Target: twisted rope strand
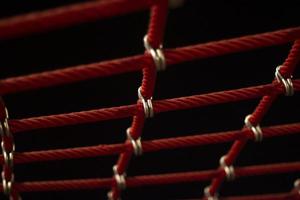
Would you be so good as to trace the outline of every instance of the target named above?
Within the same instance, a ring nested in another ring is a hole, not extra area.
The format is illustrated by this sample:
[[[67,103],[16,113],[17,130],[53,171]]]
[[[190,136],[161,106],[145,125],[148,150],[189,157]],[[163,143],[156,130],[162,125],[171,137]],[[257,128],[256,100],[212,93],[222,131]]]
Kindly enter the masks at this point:
[[[243,196],[225,197],[222,198],[222,200],[299,200],[299,196],[298,198],[294,193],[288,192],[290,193],[283,193],[265,194],[255,195]]]
[[[86,179],[70,180],[48,181],[27,182],[21,183],[15,183],[15,187],[17,191],[24,192],[32,192],[55,191],[78,190],[97,189],[104,188],[108,188],[114,183],[114,179],[110,178],[104,178],[102,179]],[[126,178],[127,186],[130,187],[139,187],[153,185],[163,185],[168,184],[183,183],[205,181],[209,180],[214,177],[218,174],[224,171],[212,170],[203,170],[205,171],[185,172],[176,173],[153,175],[149,175],[130,177]],[[300,162],[293,162],[291,163],[280,163],[274,164],[260,165],[241,167],[237,167],[235,170],[238,177],[257,176],[269,174],[287,173],[300,172]],[[0,192],[2,192],[2,187],[0,187]]]
[[[0,20],[0,40],[10,39],[24,36],[36,33],[40,33],[71,26],[73,25],[85,23],[114,16],[121,15],[129,13],[148,8],[155,0],[102,0],[100,1],[93,1],[75,4],[37,12],[21,15]]]
[[[146,0],[103,0],[92,2],[86,2],[0,20],[0,40],[9,39],[47,31],[114,16],[133,12],[151,7],[151,16],[147,36],[152,47],[158,48],[162,42],[166,20],[167,1]],[[156,74],[151,56],[147,52],[143,55],[138,55],[124,58],[38,73],[1,80],[0,89],[1,95],[71,83],[101,77],[134,71],[143,70],[143,79],[141,87],[141,94],[147,99],[152,97],[155,84]],[[164,53],[168,66],[184,62],[250,50],[295,41],[290,53],[280,69],[280,73],[285,78],[290,78],[300,58],[300,30],[300,26],[271,32],[258,34],[165,50]],[[250,123],[254,125],[259,124],[279,94],[283,93],[286,87],[274,80],[271,84],[199,95],[155,101],[153,104],[155,113],[186,109],[263,97],[249,119]],[[88,123],[134,116],[131,127],[133,140],[140,138],[145,120],[142,104],[138,101],[136,105],[130,105],[86,111],[16,120],[10,120],[9,124],[13,133],[28,131],[36,129]],[[224,160],[225,166],[231,166],[246,144],[248,139],[256,138],[252,132],[244,127],[240,130],[181,137],[155,140],[142,142],[143,151],[147,152],[212,144],[234,141]],[[134,149],[131,143],[127,141],[123,144],[103,145],[87,147],[41,151],[16,153],[14,163],[23,163],[102,156],[120,154],[116,170],[118,174],[123,174],[128,166]],[[125,182],[128,187],[169,184],[213,180],[208,192],[214,195],[228,173],[222,168],[217,169],[193,172],[128,177]],[[15,191],[21,192],[36,191],[50,191],[84,189],[108,188],[112,187],[112,199],[119,199],[120,195],[117,180],[112,178],[97,179],[50,181],[17,183],[13,186]],[[300,162],[250,166],[234,168],[234,177],[242,177],[281,173],[300,172]],[[263,128],[263,138],[300,133],[300,123],[296,123]],[[260,196],[230,197],[224,198],[228,200],[267,199],[300,199],[300,195],[293,192],[282,194],[272,194]],[[295,91],[300,90],[300,80],[293,80]],[[4,163],[4,157],[0,155],[0,163]],[[0,187],[1,192],[4,187]]]
[[[89,79],[113,75],[133,71],[141,70],[143,66],[148,66],[152,64],[152,58],[147,54],[145,54],[107,61],[72,67],[28,75],[3,79],[0,85],[0,93],[1,95],[36,89],[72,83]],[[293,41],[296,39],[300,38],[300,27],[285,29],[271,32],[245,36],[237,38],[211,42],[172,49],[168,49],[164,51],[168,66],[188,61],[223,55],[260,48],[274,45],[278,45]]]
[[[13,133],[28,131],[38,129],[56,127],[95,122],[114,119],[124,118],[132,116],[139,112],[141,112],[143,108],[139,107],[136,105],[125,105],[127,106],[122,106],[85,111],[61,114],[28,118],[26,119],[18,119],[10,120],[9,124]],[[168,112],[169,111],[196,108],[224,103],[233,102],[261,97],[271,92],[275,92],[279,94],[284,92],[284,89],[282,85],[278,83],[269,84],[225,91],[209,93],[209,94],[196,95],[184,97],[169,99],[153,101],[154,113]],[[300,80],[298,79],[293,80],[295,91],[300,90]]]
[[[256,125],[260,123],[272,104],[277,98],[278,97],[278,93],[274,92],[269,93],[271,94],[265,95],[263,97],[257,107],[256,107],[249,120],[250,121],[252,125]],[[241,138],[243,139],[238,139],[234,142],[229,150],[225,156],[225,160],[224,161],[227,166],[231,166],[239,155],[242,150],[245,146],[247,142],[247,138]],[[294,70],[297,63],[298,59],[292,59],[295,57],[299,57],[300,55],[300,50],[295,50],[299,48],[300,48],[300,40],[296,40],[293,45],[288,56],[287,57],[285,62],[284,63],[284,68],[291,73],[291,74],[286,74],[290,76],[291,76]],[[209,192],[211,195],[215,195],[222,184],[227,175],[223,174],[221,175],[216,177],[211,181],[211,185],[209,188]],[[274,83],[278,81],[274,80],[273,83]],[[248,127],[243,127],[243,129],[244,129]]]
[[[58,160],[73,159],[95,157],[113,155],[118,154],[122,152],[129,151],[133,150],[131,144],[126,143],[124,144],[98,145],[98,146],[83,147],[63,149],[53,150],[39,151],[19,153],[15,153],[15,164],[38,162]],[[152,152],[170,149],[186,148],[188,147],[199,146],[229,142],[245,137],[249,139],[254,139],[253,133],[247,129],[243,130],[237,130],[222,132],[211,133],[201,134],[190,136],[179,137],[153,140],[149,141],[143,141],[142,144],[144,152]],[[294,124],[289,124],[266,127],[262,128],[264,138],[283,136],[291,135],[300,133],[300,123],[292,123]],[[3,162],[3,156],[0,156],[0,164],[4,163]]]
[[[151,11],[151,15],[148,29],[147,34],[148,41],[151,46],[155,48],[162,44],[164,31],[167,17],[168,4],[168,0],[161,0],[152,6]],[[143,77],[140,89],[141,95],[139,98],[151,99],[152,102],[152,98],[156,81],[156,67],[154,61],[143,67]],[[138,110],[138,112],[134,115],[129,131],[130,134],[133,139],[136,140],[141,137],[147,113],[144,111]],[[129,166],[130,161],[134,151],[125,151],[120,153],[116,166],[116,171],[120,174],[124,174]],[[120,200],[121,192],[117,185],[112,185],[111,196],[110,200]],[[137,102],[137,106],[142,105],[141,99]],[[126,144],[130,143],[130,141],[126,140],[125,143]],[[149,52],[145,50],[145,54],[149,54]]]

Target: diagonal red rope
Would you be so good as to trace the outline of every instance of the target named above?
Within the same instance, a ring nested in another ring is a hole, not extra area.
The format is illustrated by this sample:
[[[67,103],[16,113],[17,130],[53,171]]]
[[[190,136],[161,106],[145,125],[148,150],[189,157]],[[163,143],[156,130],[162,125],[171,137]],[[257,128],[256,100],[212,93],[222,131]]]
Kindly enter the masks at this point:
[[[251,124],[255,126],[260,123],[267,112],[276,98],[278,97],[278,93],[272,92],[273,93],[263,96],[263,97],[254,111],[251,116],[250,119]],[[290,74],[285,74],[285,76],[291,76],[297,64],[298,59],[294,58],[300,56],[300,40],[296,40],[293,45],[289,54],[286,60],[283,65],[283,68],[285,68],[287,72],[290,72]],[[247,138],[243,138],[241,139],[237,139],[233,144],[226,155],[225,156],[225,164],[228,166],[232,165],[246,144],[247,142]],[[211,195],[215,195],[222,184],[226,176],[225,174],[218,176],[213,179],[209,188],[209,192]],[[221,170],[225,170],[225,168],[220,167]],[[276,80],[272,81],[275,82],[279,82]],[[245,129],[246,127],[242,128]]]
[[[28,75],[17,77],[8,78],[1,80],[0,89],[0,93],[2,95],[30,90],[71,83],[85,80],[95,78],[113,75],[133,71],[141,70],[144,66],[148,66],[152,64],[152,58],[147,54],[106,61],[72,67]],[[164,51],[168,66],[188,61],[223,55],[260,48],[275,45],[281,45],[294,40],[300,38],[300,27],[285,29],[271,32],[245,36],[237,38],[211,42],[183,47],[172,49],[168,49]]]

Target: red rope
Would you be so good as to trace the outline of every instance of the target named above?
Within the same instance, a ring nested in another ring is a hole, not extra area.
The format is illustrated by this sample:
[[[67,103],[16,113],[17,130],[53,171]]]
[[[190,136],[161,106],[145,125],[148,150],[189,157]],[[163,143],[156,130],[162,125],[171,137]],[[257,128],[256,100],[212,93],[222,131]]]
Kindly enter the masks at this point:
[[[27,152],[19,153],[15,152],[15,164],[49,161],[58,160],[69,159],[73,159],[95,157],[103,156],[114,155],[127,151],[132,151],[132,145],[127,143],[123,144],[101,145],[94,146],[74,148],[40,151]],[[201,146],[205,145],[222,143],[229,142],[246,137],[246,138],[250,139],[254,139],[253,133],[247,129],[241,130],[237,130],[222,132],[211,133],[201,134],[190,136],[178,137],[174,138],[160,139],[149,141],[143,141],[142,144],[144,152],[152,152],[170,149],[184,148],[196,146]],[[264,138],[283,136],[300,133],[300,123],[293,123],[295,124],[278,125],[276,126],[266,127],[262,129]],[[0,164],[4,163],[3,162],[3,156],[0,156]]]
[[[118,15],[121,15],[140,10],[148,8],[155,0],[102,0],[100,1],[93,1],[87,2],[51,9],[45,11],[35,12],[27,14],[0,20],[0,40],[8,39],[25,36],[30,34],[50,31],[51,30],[62,28],[74,25],[98,20]]]
[[[101,179],[86,179],[70,180],[48,181],[29,182],[19,183],[15,183],[16,190],[21,192],[52,191],[92,189],[109,188],[113,184],[115,184],[115,180],[111,178],[105,178]],[[209,180],[219,174],[223,174],[225,172],[218,170],[204,170],[206,171],[187,172],[153,175],[145,175],[141,176],[129,177],[126,179],[127,187],[139,187],[153,185],[160,185],[180,183],[194,182],[205,181]],[[257,176],[262,175],[284,173],[291,173],[300,171],[300,162],[293,162],[291,163],[282,163],[262,165],[249,166],[243,167],[237,167],[235,170],[237,178],[238,177]],[[0,187],[0,192],[2,191],[2,187]]]
[[[167,16],[168,4],[168,0],[161,0],[152,6],[151,11],[151,16],[147,36],[148,41],[150,45],[154,48],[158,48],[162,43],[163,35]],[[143,78],[141,86],[141,94],[143,98],[147,100],[152,98],[156,80],[156,66],[153,62],[148,64],[143,67]],[[129,132],[132,138],[136,140],[141,137],[143,129],[145,122],[145,117],[146,113],[144,111],[142,107],[143,105],[140,98],[136,105],[142,109],[137,109],[137,111],[133,118],[133,120]],[[119,158],[116,165],[116,170],[118,174],[124,174],[129,165],[133,152],[131,151],[125,151],[120,153]],[[120,189],[116,185],[112,185],[111,196],[112,194],[112,199],[117,200],[121,196]],[[129,137],[125,142],[125,144],[131,144]],[[146,50],[145,54],[150,54]]]
[[[67,84],[79,81],[118,74],[126,72],[141,70],[144,66],[148,66],[152,64],[152,58],[147,54],[141,55],[107,61],[72,67],[23,76],[9,78],[1,80],[0,89],[0,94],[7,94],[53,86]],[[300,27],[286,29],[265,33],[246,36],[237,38],[211,42],[172,49],[168,49],[164,51],[168,66],[188,61],[229,54],[274,45],[280,45],[294,40],[300,38]]]
[[[77,4],[0,20],[0,39],[8,39],[70,26],[95,20],[145,9],[151,7],[151,14],[147,36],[150,44],[154,48],[158,48],[162,42],[166,22],[167,6],[167,1],[143,0],[104,0]],[[107,61],[17,77],[8,78],[1,81],[0,88],[0,95],[70,83],[105,76],[139,70],[143,70],[143,78],[141,86],[142,96],[146,99],[152,98],[156,77],[156,72],[153,61],[148,52],[145,54]],[[300,58],[300,31],[300,27],[282,30],[201,44],[178,48],[165,50],[167,65],[177,64],[182,62],[239,52],[274,45],[279,45],[296,40],[287,58],[283,64],[280,72],[284,78],[290,78]],[[283,93],[285,89],[282,84],[275,80],[271,84],[186,97],[154,101],[154,113],[199,107],[254,98],[263,97],[250,118],[251,124],[256,125],[261,121],[268,110],[279,94]],[[9,125],[14,133],[37,129],[64,126],[133,116],[131,128],[131,136],[135,140],[141,136],[145,118],[141,100],[135,105],[131,105],[94,110],[16,120],[10,120]],[[247,140],[255,138],[253,134],[247,127],[241,130],[165,139],[142,142],[144,152],[211,144],[234,141],[232,146],[226,155],[225,165],[232,165],[246,144]],[[122,144],[105,145],[57,150],[16,153],[14,162],[21,163],[90,157],[116,154],[121,153],[117,165],[117,173],[123,174],[128,166],[133,150],[129,140]],[[126,187],[132,187],[212,180],[212,184],[209,191],[213,196],[221,185],[226,175],[224,168],[198,172],[176,173],[171,174],[130,177],[126,179]],[[113,187],[113,199],[118,199],[120,192],[117,188],[116,179],[100,179],[74,180],[15,183],[12,188],[17,192],[30,191],[47,191],[102,188]],[[279,173],[296,172],[300,171],[300,162],[256,166],[238,167],[234,169],[235,177],[239,177]],[[299,133],[300,123],[268,127],[263,129],[264,137],[269,137]],[[292,192],[287,194],[258,196],[236,197],[229,197],[225,199],[299,199],[300,195]],[[293,80],[295,90],[300,90],[300,80]],[[0,156],[0,161],[3,165],[3,156]],[[12,196],[13,200],[18,198]]]
[[[221,199],[224,200],[300,200],[300,198],[298,194],[293,192],[294,193],[278,193],[263,195],[255,195],[243,196],[229,197],[225,197]]]
[[[255,126],[260,123],[268,110],[271,106],[274,100],[278,97],[278,93],[273,92],[269,94],[264,96],[263,97],[254,111],[251,116],[249,122],[250,120],[251,124]],[[291,74],[294,70],[297,63],[295,63],[299,60],[294,58],[296,57],[300,57],[300,49],[299,51],[300,45],[300,40],[296,40],[293,45],[289,54],[283,66],[286,70],[284,71],[289,72],[290,72],[290,74],[286,74],[284,75],[289,77],[293,74]],[[247,142],[247,138],[243,138],[241,139],[237,139],[233,144],[226,155],[225,160],[224,160],[226,165],[228,166],[232,165],[246,144]],[[209,191],[210,195],[215,195],[222,184],[226,176],[225,173],[224,175],[218,176],[213,179],[210,186]],[[279,82],[276,80],[272,81],[275,82]],[[246,127],[242,128],[245,129]]]
[[[35,117],[24,119],[18,119],[10,120],[9,123],[12,132],[17,133],[37,129],[63,126],[87,123],[95,122],[99,121],[123,118],[134,116],[137,112],[138,108],[141,112],[144,109],[140,106],[134,105],[128,105],[124,106],[114,107],[93,110],[46,116]],[[224,103],[233,102],[261,97],[272,92],[279,93],[283,93],[284,89],[280,83],[273,83],[264,85],[224,91],[198,95],[169,99],[153,101],[154,111],[156,114],[162,112],[195,108]],[[294,87],[296,91],[300,90],[300,79],[298,80],[293,80]]]

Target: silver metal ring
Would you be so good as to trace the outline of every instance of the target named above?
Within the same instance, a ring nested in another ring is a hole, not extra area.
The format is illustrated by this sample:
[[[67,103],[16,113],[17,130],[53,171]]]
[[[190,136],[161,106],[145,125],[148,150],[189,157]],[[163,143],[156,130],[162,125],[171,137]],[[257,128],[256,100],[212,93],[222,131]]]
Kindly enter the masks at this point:
[[[275,72],[275,76],[278,82],[283,84],[285,88],[285,95],[288,96],[293,96],[294,92],[294,89],[293,84],[291,80],[292,76],[291,77],[286,79],[282,76],[280,72],[280,68],[283,66],[281,65],[277,67]]]
[[[263,139],[263,133],[259,124],[258,124],[255,126],[253,126],[249,120],[251,116],[252,115],[247,115],[245,118],[244,122],[247,127],[252,131],[255,137],[255,141],[257,142],[261,142]]]
[[[120,174],[118,173],[117,169],[117,165],[114,165],[113,168],[114,177],[116,181],[118,189],[120,190],[124,190],[126,187],[126,173]]]
[[[13,164],[14,156],[13,152],[9,152],[9,153],[5,151],[3,151],[2,154],[3,154],[4,164],[10,168],[13,168]],[[3,144],[1,141],[1,145]]]
[[[12,186],[14,182],[14,176],[12,173],[11,178],[10,180],[6,180],[5,176],[4,171],[2,171],[1,176],[2,178],[3,192],[5,195],[11,195],[12,190]]]
[[[224,170],[226,174],[226,177],[228,181],[231,181],[235,179],[235,173],[233,165],[228,166],[225,162],[226,157],[225,155],[221,157],[220,160],[220,165]]]
[[[112,191],[109,191],[107,194],[107,196],[108,200],[121,200],[121,198],[113,199],[113,195]]]
[[[112,191],[109,191],[107,194],[107,199],[110,200],[114,200],[112,194],[113,196]]]
[[[160,44],[159,48],[155,49],[151,46],[148,40],[148,38],[146,34],[143,39],[144,42],[144,46],[147,51],[149,51],[152,57],[156,67],[157,71],[162,71],[166,69],[166,60],[163,51],[163,46],[161,45]]]
[[[209,192],[210,186],[208,186],[204,188],[204,194],[207,199],[208,200],[219,200],[218,195],[217,193],[213,195]]]
[[[21,196],[19,194],[17,198],[19,198],[16,200],[22,200]],[[15,200],[13,196],[11,196],[10,195],[9,200]]]
[[[300,195],[300,179],[297,179],[294,183],[294,187],[298,192]]]
[[[5,111],[6,115],[4,121],[0,123],[0,136],[3,137],[12,137],[8,123],[8,112],[6,108],[5,107]]]
[[[130,127],[129,129],[128,127],[126,131],[127,137],[130,141],[133,147],[134,154],[137,156],[139,156],[143,154],[142,144],[141,142],[141,138],[139,137],[138,139],[134,140],[131,135],[130,131]]]
[[[146,99],[142,96],[141,91],[141,87],[139,87],[138,90],[138,96],[139,98],[142,102],[144,110],[145,116],[146,118],[150,118],[154,116],[154,110],[152,102],[152,96],[150,99],[144,100]]]
[[[13,165],[14,161],[14,156],[15,146],[13,136],[9,129],[8,120],[9,117],[7,108],[4,105],[5,113],[5,118],[4,120],[0,122],[0,135],[2,139],[1,146],[3,156],[4,160],[4,164],[1,175],[2,179],[2,185],[4,194],[6,194],[11,199],[13,199],[12,192],[12,188],[14,181]],[[6,179],[6,175],[4,170],[5,166],[9,168],[9,172],[10,180]],[[6,149],[6,145],[5,143],[7,140],[12,147],[11,149]],[[3,101],[1,97],[0,96],[0,101]],[[18,199],[22,199],[19,196]]]

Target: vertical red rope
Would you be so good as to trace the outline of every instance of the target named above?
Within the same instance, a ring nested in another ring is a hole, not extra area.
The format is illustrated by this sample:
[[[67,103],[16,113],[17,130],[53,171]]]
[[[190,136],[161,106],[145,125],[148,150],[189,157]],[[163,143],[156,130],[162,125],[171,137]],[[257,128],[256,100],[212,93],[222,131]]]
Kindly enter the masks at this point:
[[[260,123],[267,112],[278,95],[277,93],[272,93],[272,94],[264,96],[252,114],[249,120],[254,126]],[[296,40],[293,45],[286,60],[285,61],[282,68],[280,69],[283,69],[283,73],[285,73],[285,76],[290,76],[293,72],[294,71],[300,56],[300,40]],[[226,165],[229,166],[233,164],[243,148],[246,144],[248,139],[247,138],[243,138],[235,141],[226,155],[225,160],[224,160]],[[209,189],[209,193],[212,195],[215,195],[222,184],[226,176],[226,174],[224,173],[220,173],[220,175],[216,177],[212,180],[211,185]],[[275,83],[278,80],[274,80]],[[221,167],[220,170],[224,170]],[[246,128],[245,126],[244,129]]]
[[[151,16],[149,24],[148,32],[147,34],[150,45],[154,48],[158,48],[162,42],[164,30],[167,14],[168,4],[168,0],[163,0],[152,6],[151,11]],[[155,64],[153,63],[149,65],[143,66],[143,77],[141,87],[141,92],[142,96],[146,99],[152,98],[156,80],[156,71]],[[140,99],[137,103],[138,107],[137,113],[134,117],[130,129],[130,133],[133,139],[136,140],[141,136],[145,121],[145,114],[143,109],[143,105]],[[121,153],[117,162],[117,171],[120,175],[125,173],[131,159],[133,152],[126,151],[126,152]],[[112,191],[111,196],[113,200],[119,199],[120,195],[120,191],[117,187],[116,182],[112,186]],[[125,143],[129,143],[131,142],[127,139]],[[149,54],[146,51],[145,54]]]
[[[159,48],[160,45],[163,40],[163,38],[165,31],[165,27],[167,16],[168,5],[168,1],[166,0],[160,0],[162,1],[158,1],[158,3],[152,6],[150,20],[148,28],[148,34],[147,32],[149,42],[151,46],[155,49]]]

